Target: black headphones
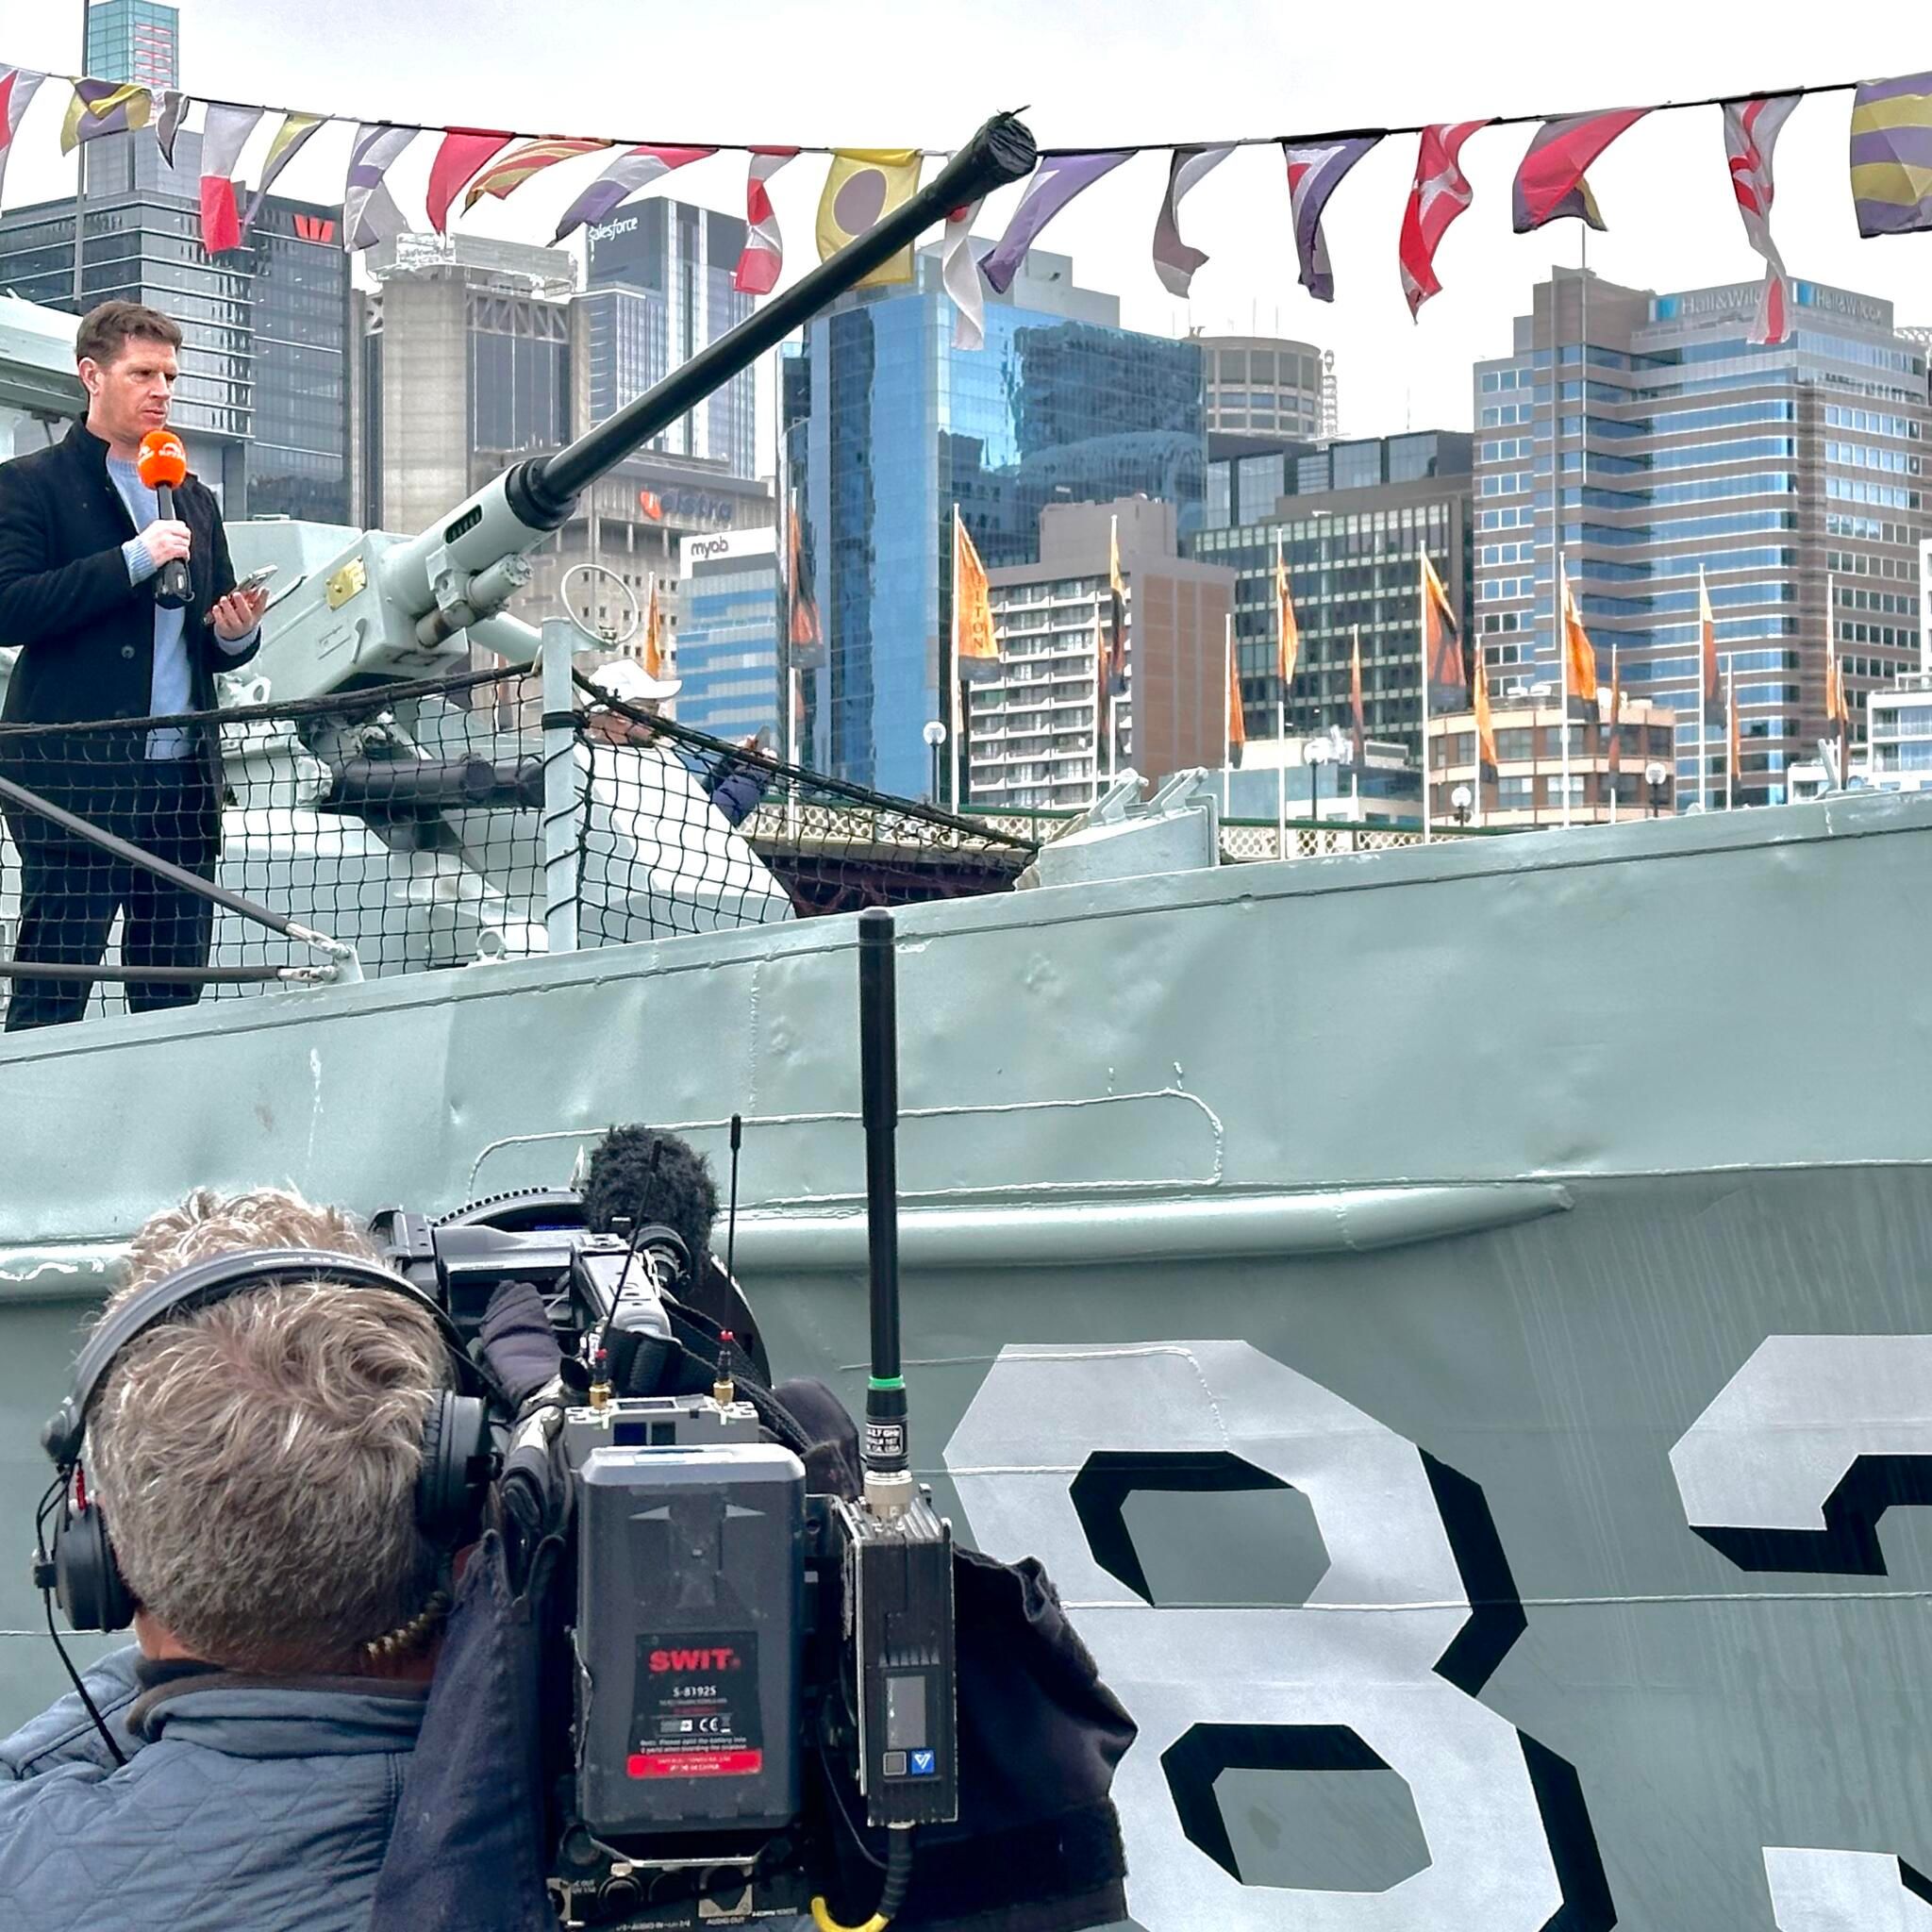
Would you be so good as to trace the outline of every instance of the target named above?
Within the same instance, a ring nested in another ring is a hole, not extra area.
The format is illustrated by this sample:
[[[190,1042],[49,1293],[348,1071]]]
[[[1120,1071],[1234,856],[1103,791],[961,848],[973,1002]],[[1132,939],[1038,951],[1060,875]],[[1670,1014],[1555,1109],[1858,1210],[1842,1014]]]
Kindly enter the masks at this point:
[[[490,1382],[464,1349],[455,1325],[431,1298],[393,1273],[375,1263],[322,1249],[280,1248],[238,1252],[200,1261],[144,1285],[110,1312],[89,1339],[75,1364],[71,1391],[42,1430],[42,1443],[58,1472],[63,1492],[50,1556],[36,1562],[36,1586],[52,1587],[70,1624],[75,1630],[111,1632],[128,1626],[138,1607],[118,1567],[101,1508],[75,1486],[90,1405],[117,1355],[153,1325],[179,1310],[202,1307],[258,1288],[322,1280],[333,1285],[378,1288],[408,1299],[432,1317],[454,1362],[460,1392],[439,1391],[426,1419],[413,1513],[422,1534],[441,1550],[456,1548],[475,1518],[480,1499],[493,1474],[490,1424]]]

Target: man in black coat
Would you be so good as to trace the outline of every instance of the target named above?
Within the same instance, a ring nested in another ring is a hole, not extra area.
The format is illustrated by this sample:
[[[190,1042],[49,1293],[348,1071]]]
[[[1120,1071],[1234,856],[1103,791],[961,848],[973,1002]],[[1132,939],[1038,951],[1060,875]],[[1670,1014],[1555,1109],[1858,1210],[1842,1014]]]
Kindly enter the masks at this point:
[[[80,322],[75,358],[90,399],[87,415],[55,446],[0,465],[0,645],[21,646],[0,723],[39,726],[174,716],[214,708],[214,675],[253,656],[267,592],[238,591],[216,498],[192,475],[175,492],[173,517],[164,519],[135,466],[142,436],[166,425],[182,332],[167,316],[139,304],[116,301],[100,305]],[[221,792],[219,733],[202,725],[118,730],[0,732],[0,774],[174,864],[211,878],[220,838]],[[4,815],[22,861],[22,914],[15,959],[96,968],[117,914],[124,919],[121,956],[126,967],[194,967],[207,965],[213,915],[208,902],[61,830],[28,808],[8,802]],[[92,980],[17,977],[5,1022],[8,1031],[75,1020],[86,1009]],[[127,984],[128,1006],[136,1012],[194,1001],[197,985],[139,980]],[[154,577],[176,558],[187,562],[192,594],[182,609],[157,605]]]

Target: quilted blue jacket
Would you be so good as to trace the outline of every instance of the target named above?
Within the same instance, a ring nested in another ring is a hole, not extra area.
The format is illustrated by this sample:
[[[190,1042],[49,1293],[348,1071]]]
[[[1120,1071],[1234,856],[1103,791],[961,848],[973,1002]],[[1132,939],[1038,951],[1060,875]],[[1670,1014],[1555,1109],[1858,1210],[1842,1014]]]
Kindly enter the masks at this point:
[[[37,1932],[363,1932],[424,1707],[425,1686],[335,1680],[280,1683],[211,1674],[183,1678],[139,1695],[133,1647],[111,1653],[85,1679],[129,1758],[117,1770],[75,1697],[68,1695],[0,1744],[0,1926]]]

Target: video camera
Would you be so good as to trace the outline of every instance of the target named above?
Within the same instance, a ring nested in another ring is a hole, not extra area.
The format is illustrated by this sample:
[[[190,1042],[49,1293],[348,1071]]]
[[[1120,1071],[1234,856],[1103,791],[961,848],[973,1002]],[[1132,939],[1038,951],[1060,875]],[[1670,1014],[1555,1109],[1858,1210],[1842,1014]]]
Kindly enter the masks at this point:
[[[575,1193],[506,1195],[436,1223],[399,1209],[378,1216],[372,1229],[389,1262],[441,1304],[467,1342],[482,1334],[492,1300],[508,1283],[534,1288],[563,1354],[561,1374],[504,1429],[498,1511],[533,1563],[559,1557],[548,1592],[541,1710],[551,1792],[549,1890],[563,1925],[664,1929],[824,1912],[836,1833],[859,1837],[845,1793],[853,1787],[890,1847],[874,1925],[892,1916],[909,1882],[914,1828],[955,1821],[958,1810],[952,1532],[910,1477],[898,1341],[892,924],[888,913],[859,917],[861,1054],[871,1233],[873,1358],[858,1495],[808,1484],[808,1436],[773,1392],[755,1323],[730,1277],[660,1224],[591,1232]]]

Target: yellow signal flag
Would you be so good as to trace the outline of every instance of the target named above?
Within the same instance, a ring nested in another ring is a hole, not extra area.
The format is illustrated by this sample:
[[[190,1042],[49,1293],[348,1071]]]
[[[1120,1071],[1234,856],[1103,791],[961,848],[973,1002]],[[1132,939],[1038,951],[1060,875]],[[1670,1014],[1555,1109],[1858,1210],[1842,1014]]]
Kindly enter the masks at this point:
[[[593,138],[546,138],[529,141],[502,155],[474,177],[463,198],[463,209],[467,213],[485,196],[503,200],[535,175],[559,163],[612,146],[608,140]]]
[[[821,199],[816,219],[816,242],[823,261],[875,226],[879,221],[908,201],[918,189],[922,158],[920,150],[851,150],[835,151]],[[860,280],[858,287],[910,282],[914,277],[913,250],[909,243]]]
[[[79,143],[105,134],[131,131],[148,126],[153,113],[153,96],[146,87],[86,78],[74,83],[74,92],[63,120],[60,145],[62,155],[72,153]]]

